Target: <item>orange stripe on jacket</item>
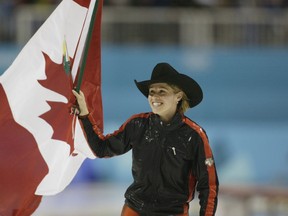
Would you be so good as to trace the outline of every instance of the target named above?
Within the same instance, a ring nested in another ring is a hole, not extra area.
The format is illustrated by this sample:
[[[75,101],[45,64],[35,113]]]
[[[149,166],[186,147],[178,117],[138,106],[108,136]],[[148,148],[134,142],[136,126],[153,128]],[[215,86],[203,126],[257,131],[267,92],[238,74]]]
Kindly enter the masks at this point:
[[[215,199],[217,196],[217,181],[215,165],[213,163],[213,166],[207,166],[207,168],[209,179],[209,191],[208,202],[206,207],[205,216],[209,216],[214,214],[215,208]],[[183,121],[197,132],[200,136],[203,142],[204,146],[205,155],[206,159],[208,158],[212,158],[213,156],[209,143],[208,138],[206,134],[200,126],[191,120],[186,117],[184,117]]]
[[[88,115],[88,118],[92,125],[93,125],[93,129],[96,134],[97,134],[99,138],[103,140],[107,139],[112,136],[114,136],[118,134],[123,131],[128,123],[132,120],[136,118],[147,118],[153,113],[139,113],[141,114],[136,114],[132,116],[123,124],[122,124],[120,128],[112,133],[105,135],[103,135],[103,133],[101,129],[97,126],[97,122],[94,119],[92,115]]]

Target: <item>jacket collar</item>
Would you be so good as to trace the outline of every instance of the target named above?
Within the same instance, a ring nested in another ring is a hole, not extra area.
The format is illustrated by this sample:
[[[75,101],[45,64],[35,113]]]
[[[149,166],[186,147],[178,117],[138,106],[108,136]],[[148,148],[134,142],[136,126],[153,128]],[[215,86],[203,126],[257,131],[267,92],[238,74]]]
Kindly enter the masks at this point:
[[[155,114],[152,114],[151,117],[152,122],[156,125],[159,129],[164,130],[170,131],[175,129],[179,127],[183,124],[183,115],[178,112],[177,112],[169,123],[166,123],[161,120],[159,115]]]

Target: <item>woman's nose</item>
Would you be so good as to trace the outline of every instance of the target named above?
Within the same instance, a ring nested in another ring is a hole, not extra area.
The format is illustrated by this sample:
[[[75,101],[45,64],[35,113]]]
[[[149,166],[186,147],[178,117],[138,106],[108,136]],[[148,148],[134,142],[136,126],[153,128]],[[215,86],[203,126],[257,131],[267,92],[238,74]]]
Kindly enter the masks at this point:
[[[156,93],[155,93],[152,95],[150,96],[154,99],[156,99],[160,98],[160,95]]]

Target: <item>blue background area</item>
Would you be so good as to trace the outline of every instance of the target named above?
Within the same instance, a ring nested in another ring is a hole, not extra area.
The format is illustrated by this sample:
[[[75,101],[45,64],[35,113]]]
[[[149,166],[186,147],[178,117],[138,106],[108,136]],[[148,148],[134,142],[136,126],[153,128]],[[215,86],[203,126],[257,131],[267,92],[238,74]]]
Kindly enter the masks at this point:
[[[103,97],[105,133],[114,132],[127,118],[136,113],[150,111],[146,98],[137,90],[133,80],[143,81],[150,78],[151,72],[156,63],[164,61],[168,62],[181,72],[189,75],[196,79],[202,87],[204,92],[204,100],[200,105],[188,111],[187,116],[196,121],[207,131],[217,164],[220,181],[226,183],[264,184],[288,186],[288,96],[288,52],[287,47],[280,48],[247,48],[239,47],[229,48],[221,47],[205,48],[170,46],[114,46],[102,45],[102,91]],[[129,154],[110,159],[86,160],[75,178],[74,183],[86,181],[108,181],[127,182],[131,181],[131,154]],[[0,75],[10,65],[20,51],[19,46],[7,45],[0,45]]]

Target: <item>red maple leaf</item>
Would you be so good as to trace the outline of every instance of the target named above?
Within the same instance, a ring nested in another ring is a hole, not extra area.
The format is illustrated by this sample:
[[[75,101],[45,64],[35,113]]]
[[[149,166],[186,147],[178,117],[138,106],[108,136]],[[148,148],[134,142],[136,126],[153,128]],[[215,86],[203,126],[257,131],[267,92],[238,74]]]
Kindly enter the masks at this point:
[[[74,150],[73,129],[74,129],[73,120],[74,116],[70,114],[71,108],[75,103],[75,98],[72,93],[73,83],[71,73],[66,74],[63,64],[58,64],[52,61],[47,54],[43,53],[46,63],[45,67],[45,71],[47,78],[44,80],[38,80],[39,83],[44,87],[60,94],[67,98],[68,103],[59,102],[47,101],[51,108],[49,111],[41,115],[40,117],[50,124],[53,129],[52,139],[60,140],[65,142],[70,145],[70,154],[75,155],[72,154]]]

